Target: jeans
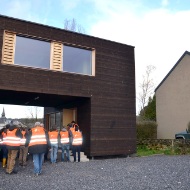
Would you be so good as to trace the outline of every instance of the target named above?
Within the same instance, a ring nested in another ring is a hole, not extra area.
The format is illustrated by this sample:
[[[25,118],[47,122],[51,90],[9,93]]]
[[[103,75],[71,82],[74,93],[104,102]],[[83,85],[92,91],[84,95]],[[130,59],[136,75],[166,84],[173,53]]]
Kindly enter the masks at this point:
[[[78,162],[80,162],[80,156],[81,146],[73,146],[73,150],[74,162],[76,162],[76,151],[78,154]]]
[[[44,157],[44,153],[41,153],[37,154],[33,154],[34,169],[34,173],[36,174],[40,174],[42,170],[42,166]]]
[[[57,157],[58,148],[58,144],[52,144],[51,147],[51,163],[56,163]]]
[[[70,145],[68,144],[61,144],[62,152],[62,161],[64,161],[64,153],[66,149],[66,153],[67,161],[70,161],[70,156],[69,151]]]

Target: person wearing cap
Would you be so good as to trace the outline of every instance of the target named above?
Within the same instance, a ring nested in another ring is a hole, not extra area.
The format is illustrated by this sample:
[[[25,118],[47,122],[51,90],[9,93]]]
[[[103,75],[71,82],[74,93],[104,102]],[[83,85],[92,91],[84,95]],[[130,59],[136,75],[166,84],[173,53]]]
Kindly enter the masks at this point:
[[[62,157],[62,162],[66,161],[65,160],[64,155],[65,150],[66,152],[67,163],[68,162],[70,162],[70,156],[69,152],[70,146],[69,138],[70,134],[69,136],[69,130],[67,125],[67,129],[63,127],[61,131],[60,132],[60,138],[61,144],[62,154],[61,159]]]
[[[43,126],[41,126],[40,122],[36,122],[34,125],[34,126],[28,133],[26,137],[26,145],[24,146],[29,146],[29,150],[28,148],[29,153],[33,154],[34,172],[34,176],[37,177],[40,173],[41,175],[42,170],[42,166],[44,158],[44,155],[47,149],[48,143],[48,135],[45,131]]]
[[[51,162],[52,164],[56,163],[57,158],[58,146],[58,133],[57,128],[55,125],[51,127],[53,128],[48,132],[50,144],[51,144],[51,152],[50,156]]]
[[[4,142],[8,150],[8,158],[7,163],[6,174],[15,174],[18,172],[14,169],[15,165],[15,161],[20,147],[20,141],[22,137],[22,134],[19,128],[19,122],[15,120],[13,121],[12,121],[8,129],[7,128],[6,136],[4,140]]]

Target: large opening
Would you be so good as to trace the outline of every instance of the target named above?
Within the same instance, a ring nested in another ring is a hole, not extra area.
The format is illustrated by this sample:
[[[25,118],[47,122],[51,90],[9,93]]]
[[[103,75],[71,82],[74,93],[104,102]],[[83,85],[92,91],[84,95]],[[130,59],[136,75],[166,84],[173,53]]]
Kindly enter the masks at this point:
[[[81,130],[83,134],[83,145],[82,149],[85,153],[85,154],[89,155],[90,147],[90,121],[91,105],[90,107],[91,102],[90,97],[81,97],[61,95],[53,94],[49,94],[30,92],[17,91],[5,90],[0,90],[0,104],[18,105],[27,106],[37,106],[44,107],[44,116],[43,121],[47,130],[51,129],[52,125],[56,125],[59,129],[74,120],[78,123]]]

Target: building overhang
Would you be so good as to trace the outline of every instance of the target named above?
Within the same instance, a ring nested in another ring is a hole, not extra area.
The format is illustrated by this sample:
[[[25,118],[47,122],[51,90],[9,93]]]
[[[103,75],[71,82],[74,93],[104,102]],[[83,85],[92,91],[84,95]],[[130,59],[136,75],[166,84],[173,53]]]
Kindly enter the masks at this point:
[[[32,106],[51,107],[61,108],[62,107],[69,107],[70,104],[74,105],[73,104],[76,102],[82,101],[85,99],[90,97],[86,97],[72,96],[66,95],[48,94],[43,93],[27,92],[20,91],[4,90],[0,90],[0,104],[8,104],[17,105]]]

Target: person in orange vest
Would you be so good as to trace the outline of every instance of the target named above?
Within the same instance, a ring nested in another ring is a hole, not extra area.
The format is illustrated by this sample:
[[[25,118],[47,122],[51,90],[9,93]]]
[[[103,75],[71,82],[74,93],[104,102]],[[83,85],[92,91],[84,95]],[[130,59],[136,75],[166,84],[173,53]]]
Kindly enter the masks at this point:
[[[83,139],[82,137],[82,133],[83,132],[79,131],[79,127],[76,123],[75,125],[75,132],[74,130],[72,134],[73,138],[72,145],[73,146],[73,150],[74,162],[76,162],[76,151],[78,154],[78,162],[80,162],[80,153]]]
[[[3,134],[2,136],[3,129],[1,129],[0,132],[0,153],[1,159],[3,154],[2,152],[3,140]]]
[[[61,144],[62,154],[61,159],[62,157],[62,161],[63,163],[65,159],[64,157],[64,153],[66,150],[66,154],[67,162],[70,162],[70,156],[69,152],[70,146],[69,137],[70,136],[69,133],[68,125],[66,130],[66,128],[62,128],[62,130],[60,132],[60,140]]]
[[[28,152],[28,145],[27,147],[25,146],[26,140],[27,131],[26,127],[21,127],[21,130],[22,136],[20,148],[19,155],[19,164],[20,166],[24,166],[28,165],[26,163]]]
[[[29,146],[29,150],[28,148],[29,153],[33,154],[34,172],[34,176],[36,177],[41,174],[42,170],[42,166],[44,158],[44,155],[46,151],[48,144],[48,135],[45,131],[44,129],[40,124],[40,122],[36,122],[34,125],[34,127],[27,133],[26,140],[26,145],[24,146]]]
[[[44,158],[43,163],[46,161],[48,161],[48,156],[49,150],[49,146],[48,144],[46,151],[44,155]],[[40,124],[44,129],[47,134],[46,130],[47,131],[44,127],[44,124],[43,123]]]
[[[5,139],[4,137],[4,142],[8,150],[8,159],[7,163],[6,174],[15,174],[18,172],[14,169],[15,165],[15,161],[19,150],[20,144],[20,139],[22,138],[22,134],[19,128],[19,122],[15,120],[16,121],[11,121],[11,123],[8,129],[7,130]]]
[[[72,135],[75,130],[75,125],[77,125],[75,121],[73,121],[66,126],[69,127],[69,131],[71,135],[70,136],[70,146],[71,152],[71,156],[73,156],[73,146],[72,148],[73,135]]]
[[[6,166],[7,160],[8,152],[7,148],[5,144],[6,133],[8,128],[9,128],[10,124],[8,124],[5,126],[6,127],[2,129],[2,134],[1,132],[2,138],[1,146],[2,152],[2,157],[3,155],[2,162],[2,167],[5,168]]]
[[[58,133],[57,128],[55,125],[51,127],[53,128],[48,132],[50,144],[51,146],[51,152],[50,156],[51,162],[52,164],[56,163],[57,158],[58,146]]]

